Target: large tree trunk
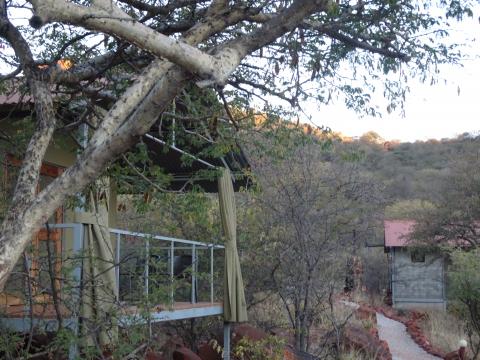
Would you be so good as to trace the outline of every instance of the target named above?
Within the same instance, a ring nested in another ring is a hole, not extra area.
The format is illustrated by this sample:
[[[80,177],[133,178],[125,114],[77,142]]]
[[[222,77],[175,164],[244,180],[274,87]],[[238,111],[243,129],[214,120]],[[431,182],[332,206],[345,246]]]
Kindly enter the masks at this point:
[[[148,131],[157,116],[173,99],[182,87],[184,78],[183,73],[170,64],[155,62],[146,72],[150,74],[160,71],[164,74],[156,84],[149,84],[148,78],[138,82],[137,87],[142,93],[146,93],[142,104],[138,105],[134,111],[135,120],[120,127],[115,133],[108,135],[113,126],[105,126],[105,136],[99,133],[94,136],[76,164],[68,169],[41,192],[30,202],[14,203],[1,227],[0,246],[0,289],[3,289],[9,274],[15,265],[21,254],[30,241],[33,235],[56,209],[61,206],[68,196],[73,196],[101,174],[112,159],[127,150],[138,141],[139,136]],[[125,111],[135,105],[126,101],[122,107]],[[149,79],[158,79],[157,75]]]
[[[269,19],[260,27],[251,33],[230,41],[218,48],[216,56],[200,52],[195,46],[227,27],[251,15],[246,8],[222,14],[228,3],[223,1],[213,1],[205,19],[189,30],[182,41],[173,41],[132,19],[112,2],[94,1],[91,6],[82,6],[57,0],[39,1],[32,0],[36,14],[32,22],[38,25],[51,21],[62,21],[113,34],[124,38],[162,58],[153,62],[115,104],[104,118],[76,163],[34,198],[21,195],[20,191],[15,192],[14,201],[0,229],[0,292],[4,286],[9,274],[33,235],[56,209],[70,196],[74,195],[101,175],[108,164],[138,141],[139,137],[148,131],[161,113],[183,87],[188,77],[186,70],[204,77],[203,84],[223,84],[245,56],[298,26],[306,16],[326,6],[329,1],[313,1],[297,0],[288,8]],[[39,167],[55,127],[51,94],[45,81],[43,90],[33,92],[38,115],[46,114],[39,119],[39,126],[31,142],[17,187],[27,194],[33,194],[38,181]],[[6,25],[1,30],[11,29],[6,12],[5,0],[2,0],[2,19]],[[7,34],[1,34],[13,44],[17,39]],[[34,63],[31,57],[24,62],[30,66]],[[28,45],[23,40],[22,45],[28,49]],[[31,81],[34,90],[36,83]],[[98,15],[104,14],[107,18]]]

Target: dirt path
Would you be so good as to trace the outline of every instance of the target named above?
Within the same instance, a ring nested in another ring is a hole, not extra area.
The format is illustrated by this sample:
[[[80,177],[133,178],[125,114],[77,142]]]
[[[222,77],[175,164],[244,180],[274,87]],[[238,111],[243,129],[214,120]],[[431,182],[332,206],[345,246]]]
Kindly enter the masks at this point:
[[[377,313],[377,322],[380,340],[384,340],[388,343],[393,360],[441,360],[440,358],[429,354],[415,343],[406,331],[406,327],[401,323],[390,319],[381,314]]]

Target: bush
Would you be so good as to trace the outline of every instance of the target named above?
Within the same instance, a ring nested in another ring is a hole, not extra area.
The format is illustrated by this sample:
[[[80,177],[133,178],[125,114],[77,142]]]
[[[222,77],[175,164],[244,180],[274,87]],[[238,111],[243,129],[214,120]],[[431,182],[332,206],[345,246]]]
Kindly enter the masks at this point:
[[[448,274],[450,283],[449,290],[449,296],[452,301],[452,306],[461,318],[465,321],[466,331],[472,351],[474,355],[474,359],[478,359],[480,354],[480,249],[476,249],[469,252],[459,250],[455,251],[451,254],[452,264]]]
[[[242,360],[261,360],[266,359],[279,360],[283,359],[283,352],[285,345],[285,341],[277,337],[270,335],[264,339],[256,341],[245,338],[240,339],[233,350],[235,357]]]

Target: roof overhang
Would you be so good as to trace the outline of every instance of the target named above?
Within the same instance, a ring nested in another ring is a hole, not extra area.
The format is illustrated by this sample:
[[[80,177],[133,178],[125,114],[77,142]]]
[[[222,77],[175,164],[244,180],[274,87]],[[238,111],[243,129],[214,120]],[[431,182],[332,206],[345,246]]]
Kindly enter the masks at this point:
[[[251,177],[248,175],[250,166],[246,157],[240,146],[237,146],[236,151],[231,151],[219,158],[209,157],[197,155],[203,149],[190,147],[187,151],[176,145],[169,144],[162,140],[150,134],[146,134],[143,138],[153,163],[163,168],[165,172],[171,175],[172,179],[169,186],[169,190],[178,190],[186,188],[190,188],[195,185],[201,187],[204,191],[214,193],[218,192],[217,180],[206,174],[204,170],[213,170],[221,168],[229,168],[232,175],[233,186],[235,191],[248,187],[251,182]],[[191,159],[186,166],[184,159],[185,157]]]
[[[409,245],[410,236],[413,232],[416,222],[413,220],[384,220],[384,232],[385,234],[384,239],[384,243],[385,247],[404,247]]]

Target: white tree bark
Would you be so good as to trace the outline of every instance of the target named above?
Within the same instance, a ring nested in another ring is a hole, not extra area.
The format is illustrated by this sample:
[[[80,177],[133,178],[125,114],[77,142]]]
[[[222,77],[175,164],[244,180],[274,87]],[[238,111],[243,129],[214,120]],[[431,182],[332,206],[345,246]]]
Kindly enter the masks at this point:
[[[38,18],[41,24],[56,21],[80,26],[117,36],[134,44],[139,47],[182,67],[206,80],[206,84],[225,85],[228,78],[247,54],[271,42],[281,35],[291,30],[300,24],[307,15],[317,11],[325,10],[329,4],[329,0],[296,0],[289,9],[279,16],[275,17],[266,23],[260,30],[242,37],[220,48],[215,55],[208,55],[183,39],[174,39],[157,32],[134,19],[125,13],[110,1],[110,5],[98,6],[95,2],[89,7],[79,5],[61,0],[31,0]],[[226,5],[221,2],[213,2],[214,9],[221,9]]]
[[[221,57],[209,55],[200,50],[196,47],[188,44],[184,39],[171,38],[162,34],[135,20],[116,6],[113,2],[107,1],[108,5],[101,1],[93,2],[91,6],[83,6],[61,0],[32,0],[36,14],[43,24],[50,22],[62,22],[80,26],[123,38],[140,48],[147,50],[158,56],[166,59],[187,69],[203,78],[210,78],[219,84],[224,84],[233,69],[226,64]]]

